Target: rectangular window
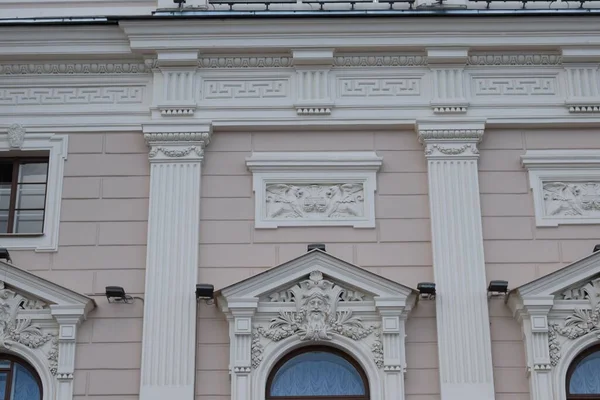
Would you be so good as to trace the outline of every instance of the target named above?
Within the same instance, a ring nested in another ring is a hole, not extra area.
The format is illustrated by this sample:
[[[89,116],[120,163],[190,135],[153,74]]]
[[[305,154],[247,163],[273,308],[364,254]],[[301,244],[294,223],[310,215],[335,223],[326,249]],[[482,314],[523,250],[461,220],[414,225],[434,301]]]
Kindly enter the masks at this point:
[[[0,158],[0,234],[42,234],[45,214],[46,195],[48,172],[48,158]]]

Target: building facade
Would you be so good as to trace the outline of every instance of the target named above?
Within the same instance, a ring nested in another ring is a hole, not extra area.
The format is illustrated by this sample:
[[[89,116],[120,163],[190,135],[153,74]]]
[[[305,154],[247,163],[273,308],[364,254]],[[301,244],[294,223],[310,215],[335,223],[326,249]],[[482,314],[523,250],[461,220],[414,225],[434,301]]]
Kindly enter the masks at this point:
[[[328,400],[544,400],[600,399],[599,323],[600,228],[600,41],[597,2],[399,1],[189,1],[179,4],[166,0],[11,0],[0,3],[0,249],[0,321],[0,400]]]

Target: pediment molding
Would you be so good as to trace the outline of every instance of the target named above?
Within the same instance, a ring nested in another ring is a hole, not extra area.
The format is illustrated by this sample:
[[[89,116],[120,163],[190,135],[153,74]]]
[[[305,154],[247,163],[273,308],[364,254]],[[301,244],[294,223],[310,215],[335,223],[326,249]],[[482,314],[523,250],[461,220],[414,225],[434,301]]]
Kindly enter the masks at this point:
[[[565,384],[567,371],[573,359],[585,348],[599,341],[600,321],[600,252],[596,252],[555,272],[515,289],[509,294],[508,303],[515,316],[522,323],[532,398],[538,399],[553,398],[559,400],[566,400]]]
[[[298,347],[314,344],[337,347],[360,361],[372,383],[370,397],[374,400],[385,400],[390,396],[397,400],[404,400],[404,387],[395,383],[402,382],[406,370],[405,345],[405,320],[416,301],[417,291],[384,278],[319,250],[315,249],[295,259],[223,289],[215,294],[218,304],[227,317],[230,327],[230,368],[232,376],[232,400],[259,400],[264,398],[267,378],[274,364],[286,353]],[[385,382],[385,388],[378,382]]]
[[[559,270],[531,282],[513,290],[513,294],[518,294],[522,299],[546,298],[555,297],[559,300],[581,300],[579,299],[564,299],[564,291],[578,287],[582,287],[595,277],[600,273],[600,251],[589,255]]]
[[[15,354],[25,359],[33,366],[40,377],[43,386],[44,400],[72,400],[72,391],[76,344],[78,326],[96,305],[92,299],[37,276],[6,262],[0,262],[0,352],[7,352]]]
[[[352,290],[360,293],[364,302],[369,299],[373,301],[396,300],[404,307],[417,295],[415,290],[377,275],[319,250],[314,250],[267,271],[222,289],[217,294],[219,301],[227,312],[227,304],[233,300],[238,304],[246,300],[251,304],[273,303],[269,295],[285,297],[281,292],[289,290],[302,281],[308,279],[311,273],[317,271],[348,294]]]

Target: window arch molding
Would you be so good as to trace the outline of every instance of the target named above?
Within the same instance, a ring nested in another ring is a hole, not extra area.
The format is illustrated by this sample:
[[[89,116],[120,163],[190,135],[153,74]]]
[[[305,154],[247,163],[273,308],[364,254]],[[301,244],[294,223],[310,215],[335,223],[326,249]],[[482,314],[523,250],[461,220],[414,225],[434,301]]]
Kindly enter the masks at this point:
[[[319,249],[314,249],[292,260],[220,290],[215,295],[217,304],[226,317],[229,325],[230,348],[231,400],[264,400],[266,395],[266,383],[272,369],[280,359],[293,350],[308,345],[325,345],[337,348],[353,357],[362,368],[369,381],[369,400],[405,400],[404,376],[406,371],[405,342],[405,323],[418,295],[417,291],[379,276],[335,257]]]
[[[369,348],[365,348],[358,343],[348,338],[338,336],[334,342],[316,342],[308,343],[300,341],[297,337],[293,336],[279,342],[273,343],[274,346],[267,351],[261,363],[256,370],[256,379],[254,387],[254,399],[265,399],[267,393],[266,389],[269,378],[272,372],[281,360],[289,354],[306,347],[326,346],[327,348],[334,349],[346,354],[354,360],[361,368],[365,375],[368,383],[369,397],[370,400],[378,400],[383,399],[383,378],[380,371],[372,360],[372,354]]]

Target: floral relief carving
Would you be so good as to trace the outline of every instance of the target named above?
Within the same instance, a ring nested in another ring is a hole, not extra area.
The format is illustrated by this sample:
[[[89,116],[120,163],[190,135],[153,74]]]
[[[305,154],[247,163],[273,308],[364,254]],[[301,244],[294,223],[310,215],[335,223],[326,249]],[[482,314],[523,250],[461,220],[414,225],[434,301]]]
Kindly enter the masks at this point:
[[[266,185],[266,210],[267,218],[274,219],[339,219],[363,217],[364,213],[364,185],[359,183],[317,184],[296,185],[291,184],[278,183]]]
[[[345,289],[323,278],[322,272],[313,271],[307,280],[302,281],[290,290],[293,295],[288,295],[296,305],[296,311],[280,311],[279,315],[271,320],[268,328],[258,327],[257,332],[264,337],[275,341],[279,341],[293,335],[299,336],[300,340],[332,340],[334,335],[341,335],[356,340],[363,339],[375,331],[376,326],[365,326],[359,318],[353,316],[353,310],[337,311],[337,305],[342,299]]]
[[[560,344],[558,336],[573,340],[593,332],[597,333],[600,338],[600,278],[596,278],[578,287],[565,290],[560,294],[560,298],[564,300],[588,300],[591,306],[590,310],[575,308],[572,315],[568,316],[562,325],[555,323],[550,325],[549,330],[549,345],[551,364],[555,366],[558,362],[561,356],[560,351]]]
[[[254,331],[252,336],[251,353],[251,362],[252,368],[256,368],[260,364],[262,360],[263,348],[262,344],[260,342],[260,338],[258,332]]]
[[[596,217],[600,216],[600,182],[579,182],[575,183],[563,182],[544,182],[543,187],[543,196],[545,207],[545,213],[549,216],[565,216]]]
[[[32,349],[37,349],[43,347],[46,343],[50,343],[50,349],[46,353],[50,369],[53,374],[57,373],[58,353],[58,340],[55,334],[48,333],[44,333],[39,325],[33,324],[30,318],[17,316],[20,310],[37,310],[49,308],[43,301],[29,299],[9,289],[5,288],[4,282],[0,281],[0,348],[4,348],[8,349],[15,343],[19,343]]]

